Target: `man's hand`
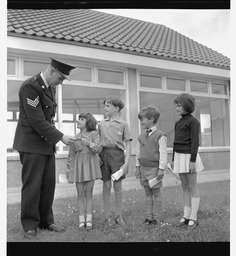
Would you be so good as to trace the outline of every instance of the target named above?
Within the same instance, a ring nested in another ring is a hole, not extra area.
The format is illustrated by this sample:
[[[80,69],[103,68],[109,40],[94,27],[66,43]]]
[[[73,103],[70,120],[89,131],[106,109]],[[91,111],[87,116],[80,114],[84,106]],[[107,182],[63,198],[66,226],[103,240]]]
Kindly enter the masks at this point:
[[[74,136],[67,135],[63,135],[62,139],[60,140],[66,145],[70,145],[77,140],[76,139]]]

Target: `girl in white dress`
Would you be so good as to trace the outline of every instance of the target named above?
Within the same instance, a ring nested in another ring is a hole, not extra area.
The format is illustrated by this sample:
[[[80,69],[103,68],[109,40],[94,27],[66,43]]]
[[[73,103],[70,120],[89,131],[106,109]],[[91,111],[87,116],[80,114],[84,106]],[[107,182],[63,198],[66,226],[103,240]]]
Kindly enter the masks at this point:
[[[81,230],[85,228],[88,230],[92,229],[92,221],[93,199],[93,189],[95,180],[101,178],[100,162],[98,154],[100,153],[102,149],[100,145],[100,137],[96,129],[97,125],[97,122],[93,115],[89,113],[81,113],[77,122],[77,127],[80,131],[76,136],[76,141],[70,146],[69,150],[67,168],[69,169],[68,176],[68,181],[71,183],[75,182],[77,191],[78,199],[79,221],[79,229]],[[84,217],[86,212],[86,218]]]

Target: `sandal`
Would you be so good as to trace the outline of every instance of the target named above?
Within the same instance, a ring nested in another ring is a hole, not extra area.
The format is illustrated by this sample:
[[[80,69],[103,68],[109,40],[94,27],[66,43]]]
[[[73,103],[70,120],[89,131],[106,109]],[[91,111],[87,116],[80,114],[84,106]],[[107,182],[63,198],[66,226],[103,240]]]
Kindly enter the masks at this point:
[[[86,230],[88,230],[88,231],[92,229],[93,228],[92,223],[91,221],[86,221]],[[89,225],[88,226],[88,224],[89,224]]]
[[[194,230],[199,224],[197,220],[190,219],[188,225],[188,230]],[[189,223],[191,223],[192,222],[194,223],[190,225]]]
[[[85,227],[85,222],[80,222],[79,225],[79,230],[83,230]]]

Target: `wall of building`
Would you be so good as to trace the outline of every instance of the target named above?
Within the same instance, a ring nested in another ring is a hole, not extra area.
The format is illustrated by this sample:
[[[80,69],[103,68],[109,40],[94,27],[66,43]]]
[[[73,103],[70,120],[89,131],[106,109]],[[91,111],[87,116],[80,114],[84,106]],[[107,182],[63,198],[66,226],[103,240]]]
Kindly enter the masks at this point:
[[[219,170],[229,170],[230,168],[230,151],[225,151],[219,152],[201,152],[200,155],[202,159],[205,169],[204,171]],[[21,186],[21,164],[19,160],[8,160],[7,163],[7,186],[8,188],[19,187]],[[66,155],[64,158],[60,158],[62,157],[56,159],[56,181],[58,184],[58,175],[67,171],[66,166],[67,160]],[[135,172],[135,157],[136,156],[132,155],[130,165],[129,173],[128,173],[127,177],[133,176]],[[171,160],[172,153],[168,153],[168,161],[172,161]]]

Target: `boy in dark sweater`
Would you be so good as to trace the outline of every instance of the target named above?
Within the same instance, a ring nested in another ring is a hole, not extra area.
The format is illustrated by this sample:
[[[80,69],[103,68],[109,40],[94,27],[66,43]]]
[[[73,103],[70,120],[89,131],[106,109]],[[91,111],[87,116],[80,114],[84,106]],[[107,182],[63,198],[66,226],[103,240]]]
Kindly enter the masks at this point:
[[[138,117],[142,126],[146,131],[138,137],[138,141],[136,157],[136,172],[135,174],[136,178],[140,178],[140,184],[144,187],[145,191],[145,204],[146,218],[144,222],[146,225],[153,224],[159,224],[161,215],[161,210],[162,204],[161,193],[162,181],[167,163],[167,137],[162,131],[158,129],[156,125],[160,115],[159,109],[152,106],[145,107],[139,112]],[[154,180],[154,186],[149,183]]]

